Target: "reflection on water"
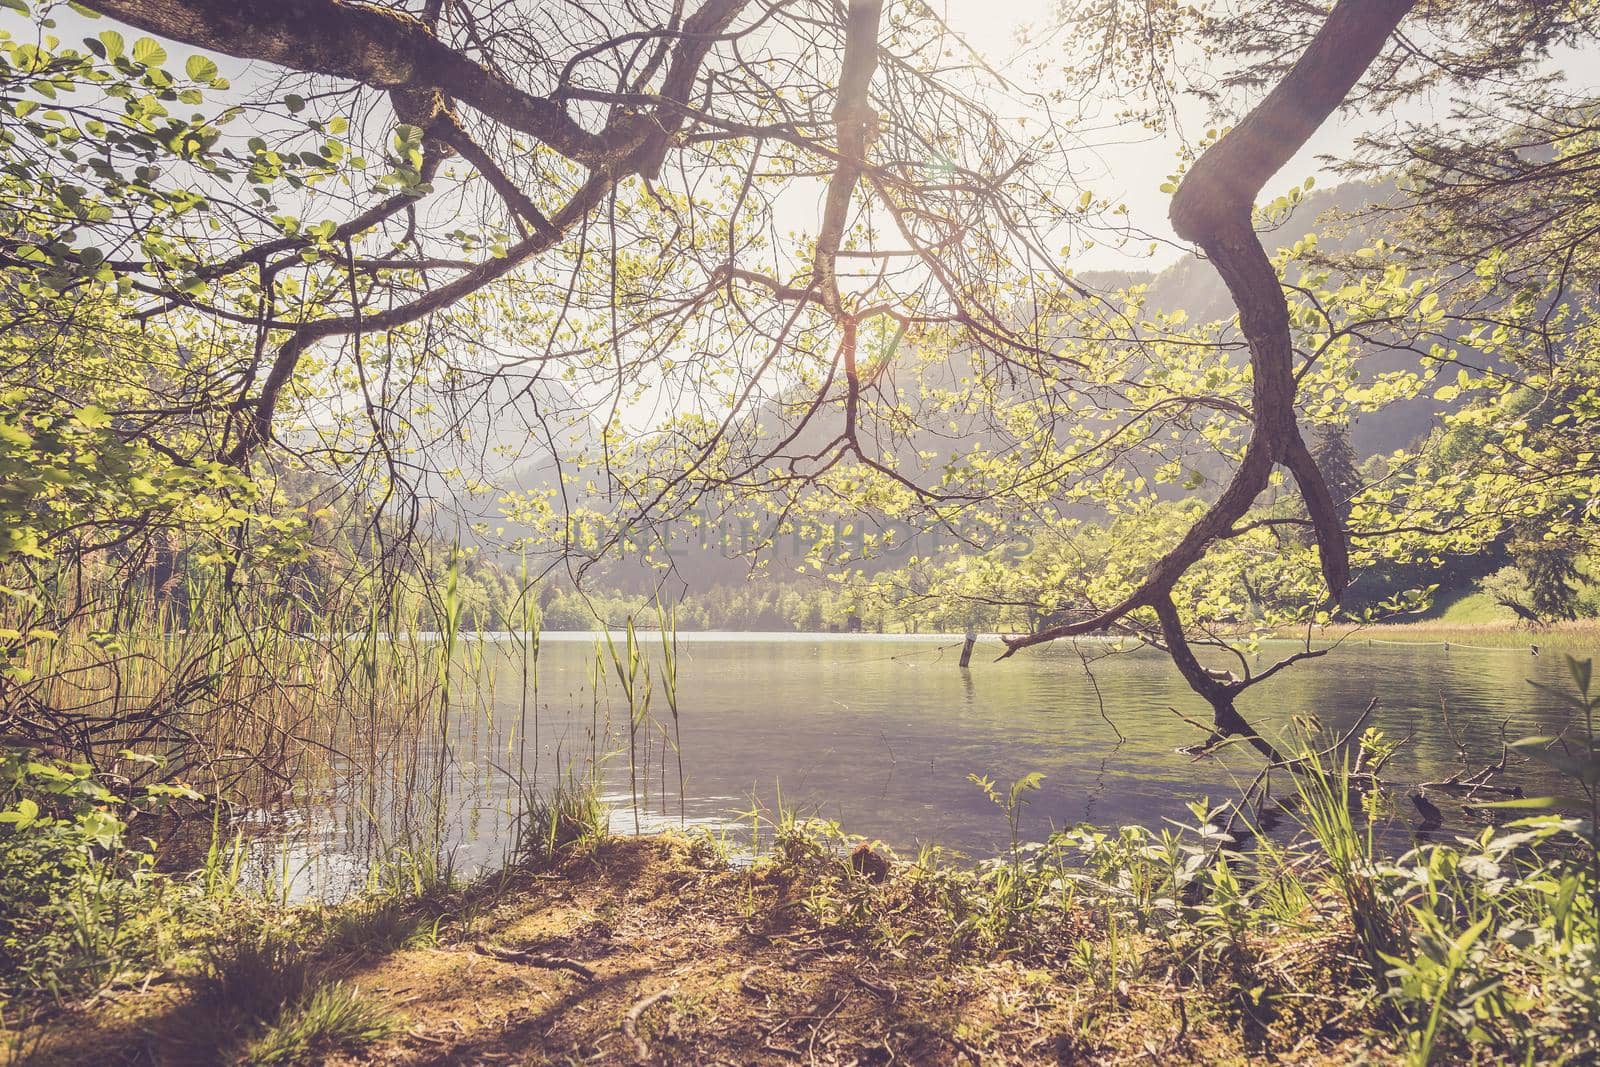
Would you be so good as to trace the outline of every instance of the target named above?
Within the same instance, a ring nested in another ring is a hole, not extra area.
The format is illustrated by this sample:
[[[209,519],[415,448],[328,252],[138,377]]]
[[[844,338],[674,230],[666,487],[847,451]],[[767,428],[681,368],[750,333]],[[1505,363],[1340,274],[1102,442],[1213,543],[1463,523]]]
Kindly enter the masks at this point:
[[[1199,739],[1173,710],[1202,721],[1209,715],[1161,653],[1145,650],[1114,654],[1099,642],[1045,647],[996,663],[997,642],[980,643],[969,672],[957,667],[959,638],[918,636],[686,634],[679,637],[679,701],[686,788],[683,809],[689,823],[737,832],[738,812],[782,801],[903,849],[930,841],[973,854],[992,853],[1005,841],[1004,820],[966,776],[977,772],[1005,782],[1032,770],[1046,775],[1022,820],[1029,837],[1086,820],[1111,825],[1186,818],[1185,800],[1234,796],[1261,767],[1253,752],[1232,750],[1198,762],[1176,750]],[[1270,734],[1288,728],[1291,715],[1314,715],[1332,731],[1350,723],[1375,696],[1380,702],[1368,724],[1407,742],[1384,774],[1399,786],[1443,778],[1462,765],[1440,709],[1467,744],[1472,770],[1499,758],[1501,738],[1559,731],[1571,713],[1554,697],[1527,684],[1530,679],[1565,690],[1569,680],[1561,657],[1372,642],[1358,636],[1325,658],[1300,664],[1250,691],[1240,708]],[[546,633],[538,668],[538,747],[517,732],[525,702],[515,644],[489,638],[480,680],[457,680],[443,804],[444,837],[456,871],[464,875],[504,861],[519,810],[518,773],[549,786],[567,768],[586,774],[595,747],[615,830],[634,828],[626,759],[628,709],[616,691],[593,695],[594,635]],[[435,726],[411,726],[369,741],[380,775],[364,775],[340,761],[296,792],[295,811],[256,852],[256,860],[293,882],[295,894],[339,892],[380,859],[391,859],[434,824],[440,748]],[[665,732],[651,729],[649,806],[638,813],[643,830],[679,824],[675,767],[662,766]],[[1562,791],[1541,764],[1523,764],[1513,779],[1531,793]],[[1264,646],[1263,663],[1293,648],[1284,643]],[[658,693],[651,715],[669,718]],[[656,656],[653,634],[641,646]]]

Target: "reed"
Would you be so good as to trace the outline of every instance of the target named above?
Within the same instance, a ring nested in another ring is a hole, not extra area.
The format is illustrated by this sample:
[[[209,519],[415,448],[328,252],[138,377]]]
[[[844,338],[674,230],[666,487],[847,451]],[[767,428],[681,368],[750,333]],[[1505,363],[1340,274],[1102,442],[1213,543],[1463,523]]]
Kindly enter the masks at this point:
[[[518,587],[511,603],[506,606],[505,617],[514,621],[513,640],[519,652],[520,687],[518,728],[514,742],[518,752],[518,781],[526,778],[526,741],[529,736],[529,723],[531,710],[534,778],[538,780],[541,751],[539,695],[539,663],[543,630],[543,622],[536,598],[537,587],[530,576],[525,552],[521,559]]]
[[[671,716],[672,732],[670,743],[676,762],[680,825],[686,824],[686,791],[682,752],[681,723],[678,700],[678,635],[676,607],[664,607],[658,596],[655,605],[662,650],[661,682]]]
[[[1353,787],[1351,769],[1344,755],[1336,765],[1326,765],[1322,753],[1308,745],[1301,757],[1303,771],[1294,777],[1300,802],[1296,816],[1315,841],[1324,860],[1328,878],[1343,899],[1359,945],[1375,981],[1382,983],[1386,972],[1386,958],[1396,953],[1402,937],[1400,919],[1380,884],[1373,834],[1378,815],[1376,798]]]
[[[552,862],[569,848],[595,845],[607,837],[610,829],[609,814],[594,784],[574,774],[569,769],[549,790],[525,789],[520,812],[511,836],[513,843],[510,858],[512,864],[540,866]]]
[[[648,740],[647,724],[653,687],[649,663],[641,651],[634,622],[631,616],[626,622],[624,647],[620,651],[608,630],[603,631],[606,649],[628,709],[628,746],[630,792],[635,834],[640,831],[639,756],[638,740],[642,732]],[[644,768],[645,803],[648,807],[649,775],[647,763]]]

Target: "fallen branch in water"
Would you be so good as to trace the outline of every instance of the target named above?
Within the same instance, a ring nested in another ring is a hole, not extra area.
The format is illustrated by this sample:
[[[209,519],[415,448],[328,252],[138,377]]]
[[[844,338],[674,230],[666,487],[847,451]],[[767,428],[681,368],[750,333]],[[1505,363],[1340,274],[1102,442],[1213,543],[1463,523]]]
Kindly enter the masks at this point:
[[[1521,786],[1500,786],[1489,784],[1488,778],[1499,772],[1494,764],[1473,775],[1464,777],[1460,771],[1441,781],[1420,783],[1419,789],[1430,789],[1463,794],[1468,800],[1480,792],[1510,797],[1522,797],[1524,792]]]
[[[1502,722],[1500,729],[1502,752],[1498,761],[1487,765],[1475,773],[1468,775],[1464,768],[1441,781],[1420,783],[1419,790],[1436,789],[1444,792],[1464,794],[1464,799],[1470,799],[1481,792],[1520,799],[1524,794],[1521,786],[1500,786],[1491,784],[1491,780],[1508,769],[1510,757],[1510,747],[1505,735],[1509,720]]]

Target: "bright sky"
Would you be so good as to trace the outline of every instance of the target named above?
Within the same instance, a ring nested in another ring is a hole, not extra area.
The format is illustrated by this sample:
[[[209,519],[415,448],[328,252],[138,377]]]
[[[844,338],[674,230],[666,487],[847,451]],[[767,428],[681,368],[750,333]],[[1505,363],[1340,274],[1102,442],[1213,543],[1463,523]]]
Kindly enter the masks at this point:
[[[1158,189],[1177,165],[1179,142],[1176,136],[1157,137],[1132,127],[1113,145],[1104,133],[1095,138],[1100,146],[1087,152],[1076,170],[1082,182],[1099,196],[1126,203],[1133,222],[1163,243],[1153,257],[1148,255],[1148,242],[1133,242],[1124,251],[1102,246],[1074,259],[1073,266],[1082,269],[1160,269],[1188,251],[1176,243],[1166,219],[1170,197]],[[1018,82],[1031,84],[1026,65],[1035,58],[1018,49],[1018,30],[1029,23],[1038,24],[1070,0],[925,0],[946,13],[946,22],[1003,74],[1016,74]],[[1340,179],[1322,166],[1318,156],[1346,156],[1371,116],[1336,112],[1265,188],[1263,195],[1268,199],[1313,176],[1320,188],[1336,184]],[[1600,47],[1592,45],[1556,55],[1551,68],[1561,71],[1572,85],[1594,88],[1600,68]],[[1441,98],[1412,100],[1397,112],[1376,117],[1386,124],[1396,119],[1426,123],[1450,110],[1451,100]],[[1186,109],[1180,100],[1180,121],[1191,138],[1212,125],[1202,106],[1191,100]]]
[[[1155,136],[1135,127],[1102,130],[1085,136],[1094,146],[1082,149],[1073,166],[1080,180],[1098,196],[1127,204],[1132,223],[1163,243],[1152,258],[1148,241],[1133,241],[1124,251],[1104,245],[1074,259],[1073,266],[1082,269],[1146,269],[1164,267],[1186,251],[1174,242],[1165,220],[1169,196],[1158,189],[1177,163],[1177,137]],[[1018,48],[1018,33],[1025,25],[1039,26],[1063,0],[927,0],[945,13],[948,23],[997,70],[1031,89],[1037,85],[1030,67],[1040,54]],[[1271,195],[1315,174],[1322,186],[1330,182],[1315,158],[1319,154],[1346,149],[1360,120],[1335,116],[1266,190]],[[62,6],[55,11],[58,34],[69,40],[99,32],[110,20],[89,20]],[[224,72],[239,89],[271,77],[271,68],[218,57]],[[26,19],[10,9],[0,11],[0,26],[24,38],[33,32]],[[1180,116],[1189,133],[1198,133],[1209,124],[1199,105],[1191,107],[1192,114]],[[1025,105],[997,100],[994,106],[998,112],[1017,114]],[[193,50],[177,44],[170,51],[180,57]],[[1107,118],[1117,104],[1109,101]]]
[[[1094,147],[1084,149],[1075,169],[1081,181],[1098,196],[1125,203],[1134,224],[1162,243],[1152,257],[1148,241],[1131,242],[1124,250],[1102,245],[1073,259],[1077,269],[1160,269],[1186,253],[1187,247],[1178,244],[1167,223],[1168,194],[1158,188],[1177,167],[1180,141],[1176,134],[1157,136],[1135,126],[1089,135]],[[1003,74],[1014,75],[1021,84],[1032,84],[1028,67],[1039,57],[1018,49],[1018,31],[1030,24],[1039,25],[1063,0],[930,0],[938,10],[942,5],[948,24]],[[1350,148],[1362,124],[1359,116],[1335,115],[1282,170],[1266,191],[1268,198],[1313,175],[1321,187],[1337,182],[1318,161],[1319,154],[1339,154]],[[1211,124],[1202,106],[1191,102],[1187,110],[1180,105],[1180,123],[1192,138]],[[1427,105],[1417,105],[1417,118],[1428,114]],[[1116,102],[1108,102],[1108,114]]]

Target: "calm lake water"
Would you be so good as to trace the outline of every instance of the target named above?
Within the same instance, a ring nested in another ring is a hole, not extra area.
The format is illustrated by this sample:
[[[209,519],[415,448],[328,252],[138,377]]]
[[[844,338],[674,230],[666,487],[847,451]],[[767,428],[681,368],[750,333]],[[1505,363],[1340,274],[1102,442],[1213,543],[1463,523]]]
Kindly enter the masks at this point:
[[[979,857],[997,851],[1007,836],[1003,816],[966,776],[980,773],[1004,783],[1033,770],[1045,776],[1021,823],[1029,838],[1084,821],[1113,825],[1189,818],[1184,801],[1233,796],[1261,767],[1254,753],[1244,749],[1198,761],[1176,750],[1200,739],[1170,708],[1205,722],[1209,714],[1162,654],[1147,650],[1113,653],[1111,644],[1092,641],[1036,649],[998,663],[999,640],[983,638],[967,671],[958,668],[959,636],[683,634],[679,636],[678,680],[687,823],[739,835],[750,826],[738,813],[782,802],[905,850],[930,841]],[[1357,637],[1322,659],[1298,664],[1249,692],[1240,708],[1269,735],[1289,729],[1291,716],[1313,714],[1332,730],[1350,723],[1375,696],[1380,704],[1368,722],[1394,738],[1409,737],[1384,774],[1398,788],[1445,777],[1463,765],[1440,709],[1466,743],[1472,771],[1499,757],[1502,722],[1510,739],[1565,727],[1571,711],[1528,680],[1567,690],[1571,683],[1561,655],[1382,643]],[[518,740],[525,705],[519,652],[509,639],[486,638],[482,678],[461,681],[442,806],[447,847],[459,874],[496,866],[508,852],[518,809],[517,774],[548,785],[564,770],[588,774],[596,747],[614,831],[632,831],[635,817],[628,783],[627,710],[608,662],[598,700],[593,691],[594,634],[546,634],[538,664],[537,717],[528,701],[528,737]],[[317,781],[307,781],[286,809],[257,813],[273,825],[255,856],[298,894],[335,895],[357,883],[373,861],[395,856],[436,811],[432,783],[401,764],[436,767],[437,739],[385,747],[385,774],[376,782],[337,764]],[[652,728],[650,786],[639,817],[642,830],[679,824],[676,763],[667,751],[666,792],[661,791],[662,732]],[[1527,763],[1509,777],[1531,794],[1562,791],[1539,764]],[[1285,641],[1263,647],[1262,666],[1296,647]],[[659,666],[658,635],[640,634],[642,650]],[[671,723],[659,685],[650,716]],[[1460,808],[1440,798],[1447,815],[1460,817]]]

